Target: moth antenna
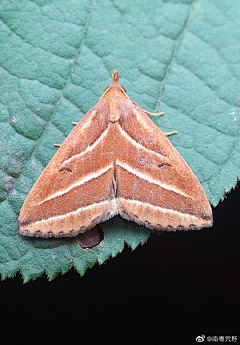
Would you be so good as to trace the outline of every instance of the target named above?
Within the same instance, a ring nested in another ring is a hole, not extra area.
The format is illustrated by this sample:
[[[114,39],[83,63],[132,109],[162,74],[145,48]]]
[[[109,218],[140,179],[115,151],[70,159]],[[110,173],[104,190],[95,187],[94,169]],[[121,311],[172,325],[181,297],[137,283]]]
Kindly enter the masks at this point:
[[[177,131],[173,131],[171,132],[163,133],[167,136],[171,136],[169,135],[177,134]]]
[[[143,109],[145,113],[149,114],[147,115],[155,116],[159,116],[164,115],[164,112],[154,113],[152,113],[148,111]]]
[[[75,122],[72,122],[72,125],[77,125],[79,123]]]
[[[59,144],[54,144],[54,146],[58,147],[62,146]]]

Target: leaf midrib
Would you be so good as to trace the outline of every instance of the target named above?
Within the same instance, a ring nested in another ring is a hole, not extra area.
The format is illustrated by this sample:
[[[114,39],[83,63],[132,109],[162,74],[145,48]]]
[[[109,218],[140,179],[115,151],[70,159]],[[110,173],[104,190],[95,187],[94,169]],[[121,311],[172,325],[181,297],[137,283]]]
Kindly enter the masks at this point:
[[[35,154],[37,148],[48,127],[56,113],[58,105],[60,104],[61,100],[63,97],[64,92],[71,78],[72,72],[73,74],[74,66],[76,65],[76,61],[79,55],[81,49],[84,43],[85,38],[89,22],[95,6],[97,0],[93,0],[91,7],[90,5],[91,10],[85,24],[83,32],[83,37],[78,48],[75,56],[73,60],[73,63],[65,83],[61,92],[61,94],[57,102],[56,103],[54,111],[51,116],[49,120],[46,123],[46,125],[41,135],[35,142],[35,147],[29,159],[24,166],[22,170],[22,171],[14,182],[14,186],[23,173],[26,167],[29,162],[33,157]],[[9,193],[4,201],[8,201],[8,198],[11,193]],[[15,188],[11,189],[14,190],[14,189]]]

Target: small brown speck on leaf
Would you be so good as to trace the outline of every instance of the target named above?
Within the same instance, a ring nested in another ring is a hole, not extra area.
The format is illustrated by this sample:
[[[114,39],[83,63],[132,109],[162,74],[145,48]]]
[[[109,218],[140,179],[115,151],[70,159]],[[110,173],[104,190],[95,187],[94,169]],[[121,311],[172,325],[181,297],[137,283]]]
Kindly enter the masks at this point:
[[[102,226],[98,224],[98,225],[82,234],[78,234],[78,235],[76,238],[77,244],[84,249],[88,248],[92,248],[96,246],[102,241],[104,237],[103,232]]]

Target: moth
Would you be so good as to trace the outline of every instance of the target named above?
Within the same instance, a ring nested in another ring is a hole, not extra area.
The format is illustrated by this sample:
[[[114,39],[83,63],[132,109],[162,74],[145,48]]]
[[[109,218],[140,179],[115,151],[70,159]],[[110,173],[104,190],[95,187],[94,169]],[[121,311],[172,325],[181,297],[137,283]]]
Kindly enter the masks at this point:
[[[213,221],[211,207],[199,182],[189,167],[170,142],[167,137],[147,115],[145,111],[137,104],[129,99],[125,89],[119,83],[118,72],[114,71],[112,76],[113,80],[111,86],[107,87],[104,93],[98,102],[80,121],[61,145],[59,149],[31,189],[21,209],[19,219],[19,232],[23,235],[37,237],[74,237],[117,215],[152,229],[169,231],[199,229],[212,226]]]

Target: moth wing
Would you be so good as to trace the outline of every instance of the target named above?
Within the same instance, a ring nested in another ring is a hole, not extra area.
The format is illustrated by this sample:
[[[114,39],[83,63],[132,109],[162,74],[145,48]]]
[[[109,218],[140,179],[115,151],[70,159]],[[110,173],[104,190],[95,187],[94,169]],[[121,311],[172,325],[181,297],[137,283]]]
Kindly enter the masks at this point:
[[[33,186],[26,199],[22,207],[19,218],[19,232],[23,235],[38,237],[53,237],[76,236],[78,233],[83,232],[115,214],[116,208],[114,201],[113,181],[114,165],[113,149],[110,144],[113,143],[112,133],[109,130],[107,121],[103,121],[102,116],[99,115],[99,109],[96,104],[83,118],[64,141],[59,149]],[[105,146],[105,152],[101,149]]]
[[[118,141],[119,143],[117,152],[116,173],[118,200],[118,207],[120,215],[125,218],[146,226],[149,228],[162,230],[193,229],[198,229],[212,226],[212,212],[211,207],[203,190],[200,183],[195,176],[190,168],[164,134],[144,112],[142,108],[136,104],[130,101],[129,106],[122,109],[122,115],[118,125]]]

